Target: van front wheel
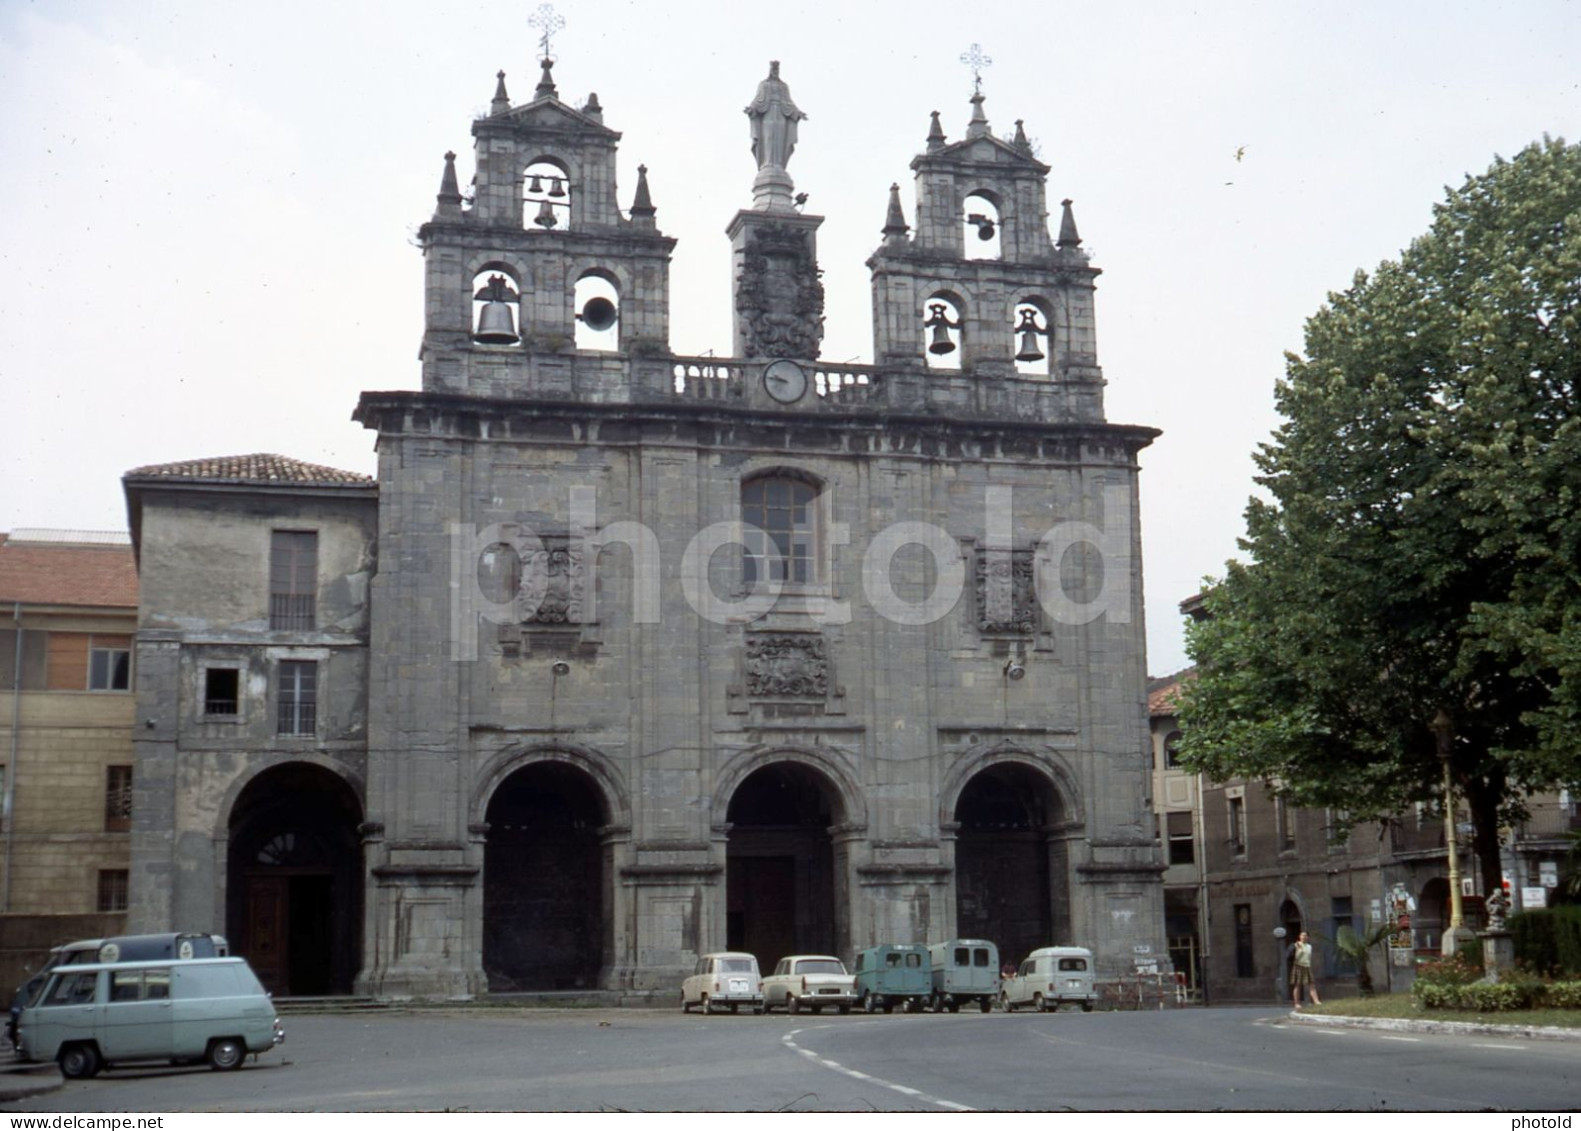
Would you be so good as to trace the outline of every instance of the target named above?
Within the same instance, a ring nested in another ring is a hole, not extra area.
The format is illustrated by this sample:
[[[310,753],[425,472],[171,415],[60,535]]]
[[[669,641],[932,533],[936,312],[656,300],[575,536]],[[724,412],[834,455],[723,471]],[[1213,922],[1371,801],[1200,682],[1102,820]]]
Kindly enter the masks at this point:
[[[208,1061],[212,1069],[219,1071],[229,1071],[238,1068],[245,1059],[246,1050],[242,1042],[234,1038],[221,1038],[214,1041],[209,1050]]]
[[[59,1050],[58,1065],[63,1076],[72,1079],[84,1079],[94,1077],[101,1068],[101,1060],[96,1048],[90,1044],[75,1044]]]

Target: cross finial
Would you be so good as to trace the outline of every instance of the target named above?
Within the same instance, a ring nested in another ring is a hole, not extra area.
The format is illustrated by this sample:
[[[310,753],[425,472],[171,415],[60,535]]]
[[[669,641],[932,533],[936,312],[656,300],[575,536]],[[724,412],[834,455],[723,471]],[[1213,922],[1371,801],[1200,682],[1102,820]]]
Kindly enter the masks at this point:
[[[541,58],[545,60],[553,60],[551,49],[552,36],[565,26],[565,21],[550,3],[541,3],[528,21],[529,26],[540,29],[539,45]]]
[[[974,94],[981,94],[982,72],[985,68],[992,65],[992,59],[983,52],[979,44],[973,43],[968,51],[959,56],[960,61],[972,70],[974,85]]]

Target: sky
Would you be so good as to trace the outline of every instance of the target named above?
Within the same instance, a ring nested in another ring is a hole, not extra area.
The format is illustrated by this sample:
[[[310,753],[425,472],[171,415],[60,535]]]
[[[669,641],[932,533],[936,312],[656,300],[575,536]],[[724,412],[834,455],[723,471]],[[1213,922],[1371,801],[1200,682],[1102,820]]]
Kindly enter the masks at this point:
[[[986,115],[1001,137],[1021,118],[1049,174],[1049,201],[1072,197],[1085,248],[1100,269],[1096,323],[1109,420],[1164,430],[1140,460],[1150,672],[1186,666],[1178,605],[1236,556],[1258,448],[1278,424],[1272,397],[1287,351],[1301,351],[1304,321],[1334,292],[1423,234],[1444,191],[1545,134],[1581,141],[1581,2],[1462,3],[1439,0],[969,5],[931,1],[773,4],[556,0],[564,25],[552,41],[560,98],[576,106],[596,90],[608,125],[622,132],[618,177],[624,205],[645,163],[661,230],[679,240],[672,264],[672,347],[682,355],[730,352],[729,218],[750,203],[754,165],[744,108],[773,58],[807,117],[789,171],[817,215],[826,295],[825,360],[872,360],[867,258],[878,244],[891,182],[914,218],[910,168],[936,108],[952,142],[965,133],[973,78],[960,56],[981,46]],[[534,0],[231,3],[227,0],[0,0],[0,528],[126,529],[120,475],[138,465],[267,451],[372,474],[374,436],[349,420],[361,390],[416,389],[423,306],[416,228],[432,214],[446,150],[455,149],[463,185],[472,176],[470,121],[485,111],[502,68],[514,103],[529,101],[538,77]]]

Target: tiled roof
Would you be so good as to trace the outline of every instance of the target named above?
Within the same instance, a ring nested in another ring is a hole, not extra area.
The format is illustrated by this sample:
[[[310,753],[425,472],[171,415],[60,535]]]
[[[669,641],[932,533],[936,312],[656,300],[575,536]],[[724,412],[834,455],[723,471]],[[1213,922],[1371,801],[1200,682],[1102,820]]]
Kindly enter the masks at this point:
[[[306,462],[270,453],[245,454],[144,466],[127,472],[124,479],[175,480],[218,483],[257,483],[261,482],[304,485],[342,485],[371,486],[376,481],[370,476]]]
[[[33,540],[18,536],[39,533],[18,531],[9,536],[0,532],[0,605],[21,602],[27,604],[137,608],[138,586],[133,552],[129,544],[107,544],[108,534],[86,533],[82,543],[59,541],[57,531],[48,539]]]
[[[1177,703],[1182,684],[1193,676],[1195,669],[1189,667],[1179,672],[1166,677],[1153,677],[1148,680],[1148,709],[1150,717],[1172,716],[1178,712]]]

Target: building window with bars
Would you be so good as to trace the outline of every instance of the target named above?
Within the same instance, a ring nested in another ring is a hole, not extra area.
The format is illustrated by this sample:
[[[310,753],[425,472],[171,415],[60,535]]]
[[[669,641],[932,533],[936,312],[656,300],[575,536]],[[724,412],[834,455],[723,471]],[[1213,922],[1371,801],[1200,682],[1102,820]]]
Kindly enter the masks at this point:
[[[204,716],[208,718],[234,718],[239,715],[240,700],[239,695],[240,684],[239,680],[240,672],[235,668],[216,668],[205,668],[204,679]]]
[[[271,630],[310,631],[316,627],[317,556],[317,533],[277,530],[272,532],[270,562],[269,622]]]
[[[98,871],[97,911],[102,912],[118,912],[127,911],[129,904],[129,872],[124,869],[110,869]]]
[[[310,661],[282,661],[279,665],[277,731],[279,735],[313,735],[316,730],[316,693],[317,663]]]
[[[132,809],[132,765],[112,765],[107,767],[105,802],[105,831],[126,831],[130,828]]]

